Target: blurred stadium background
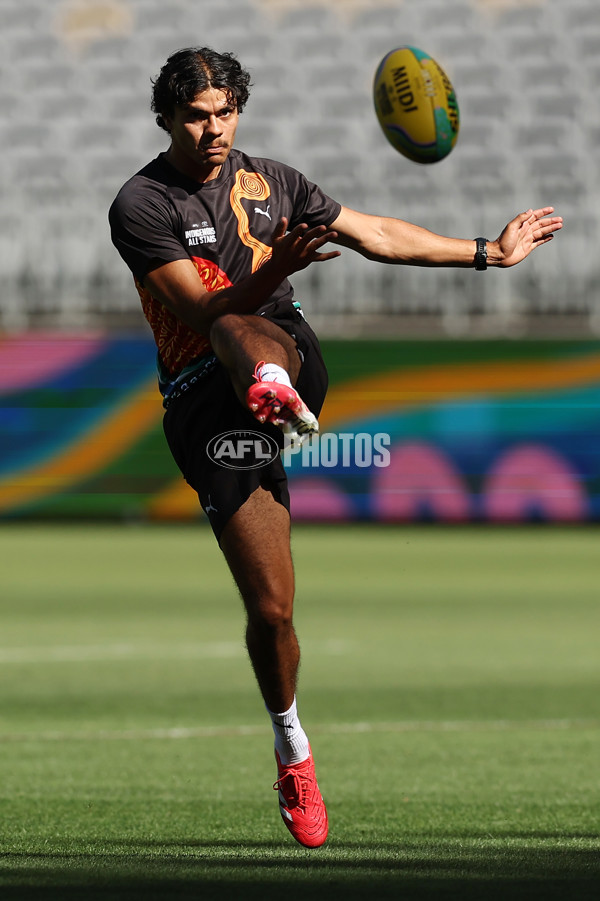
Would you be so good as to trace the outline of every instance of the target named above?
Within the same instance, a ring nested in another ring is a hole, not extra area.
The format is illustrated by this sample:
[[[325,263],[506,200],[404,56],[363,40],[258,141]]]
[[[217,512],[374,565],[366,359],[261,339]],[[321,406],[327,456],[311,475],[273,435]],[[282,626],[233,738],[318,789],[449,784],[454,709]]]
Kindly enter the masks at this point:
[[[442,233],[492,237],[519,210],[552,203],[568,223],[557,240],[515,271],[484,273],[385,267],[345,254],[342,264],[314,267],[294,279],[307,315],[325,341],[334,388],[322,422],[323,430],[389,432],[393,442],[392,466],[385,473],[338,470],[335,465],[292,474],[297,516],[337,519],[597,519],[600,515],[600,428],[597,422],[600,376],[598,147],[600,143],[600,8],[596,0],[326,0],[170,0],[0,0],[0,130],[3,201],[0,216],[0,516],[198,517],[196,501],[174,471],[160,433],[161,408],[153,377],[153,345],[128,273],[110,244],[106,213],[121,183],[167,145],[149,110],[151,81],[170,52],[193,43],[235,52],[252,74],[254,89],[238,130],[238,147],[291,163],[346,206],[408,218]],[[392,47],[407,43],[423,47],[440,61],[454,83],[462,115],[458,147],[446,160],[427,168],[398,156],[382,137],[372,109],[371,82],[378,60]],[[359,377],[369,380],[370,401],[350,412],[343,406],[349,380]]]

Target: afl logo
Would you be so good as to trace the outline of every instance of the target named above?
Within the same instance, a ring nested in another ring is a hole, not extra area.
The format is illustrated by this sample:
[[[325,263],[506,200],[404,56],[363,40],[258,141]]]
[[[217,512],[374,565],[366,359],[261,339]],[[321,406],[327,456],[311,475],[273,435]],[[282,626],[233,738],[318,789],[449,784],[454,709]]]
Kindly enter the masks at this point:
[[[208,457],[216,464],[225,468],[249,470],[263,467],[274,461],[279,455],[279,447],[275,439],[266,434],[249,430],[238,430],[222,433],[212,439],[208,444],[206,449]]]

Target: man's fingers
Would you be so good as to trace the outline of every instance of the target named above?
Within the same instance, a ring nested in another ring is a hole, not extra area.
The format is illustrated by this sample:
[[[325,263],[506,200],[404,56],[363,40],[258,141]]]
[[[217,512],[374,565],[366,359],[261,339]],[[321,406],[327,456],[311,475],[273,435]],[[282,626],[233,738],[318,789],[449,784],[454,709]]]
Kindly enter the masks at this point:
[[[319,226],[312,229],[308,229],[299,236],[299,240],[305,248],[311,247],[313,249],[317,249],[337,237],[337,232],[333,231],[328,231],[325,226]]]
[[[552,234],[562,228],[563,224],[562,217],[553,217],[549,218],[544,218],[530,221],[529,225],[533,239],[537,242],[548,236],[552,236]]]
[[[332,251],[325,253],[319,253],[315,255],[315,261],[325,261],[337,258],[342,255],[340,251]]]
[[[272,235],[272,239],[275,240],[282,238],[285,234],[287,230],[288,225],[288,221],[286,217],[282,217],[277,223],[274,230]]]
[[[553,237],[554,232],[562,228],[562,222],[552,222],[543,226],[541,222],[538,227],[533,233],[534,239],[538,243]]]
[[[545,228],[549,227],[554,230],[561,227],[564,219],[560,216],[548,216],[554,211],[554,207],[546,207],[536,210],[528,211],[529,215],[526,213],[522,215],[522,224],[528,224],[534,226],[540,226]]]
[[[290,272],[305,268],[313,262],[318,262],[330,260],[338,257],[342,254],[338,250],[321,253],[320,249],[327,243],[338,238],[338,233],[324,225],[311,228],[305,223],[300,223],[284,235],[279,234],[279,227],[284,220],[280,221],[273,236],[274,240],[279,236],[277,243],[280,253],[289,258],[290,264]]]
[[[554,211],[554,207],[550,206],[535,210],[532,210],[531,213],[534,219],[539,219],[547,216]]]
[[[316,249],[333,240],[338,236],[336,232],[332,231],[330,232],[326,232],[320,235],[318,235],[310,239],[307,243],[312,245],[312,247]]]
[[[549,206],[549,207],[540,208],[535,210],[531,209],[525,211],[517,216],[516,219],[522,225],[527,223],[532,224],[548,216],[554,212],[554,207]],[[556,219],[561,219],[561,217],[553,217]]]

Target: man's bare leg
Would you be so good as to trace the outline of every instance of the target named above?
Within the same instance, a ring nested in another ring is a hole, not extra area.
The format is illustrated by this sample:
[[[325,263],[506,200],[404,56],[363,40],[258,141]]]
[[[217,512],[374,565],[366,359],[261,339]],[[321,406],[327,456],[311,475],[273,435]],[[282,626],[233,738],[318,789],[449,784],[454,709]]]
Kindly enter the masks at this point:
[[[300,652],[293,622],[294,576],[289,537],[290,523],[288,511],[275,500],[269,491],[258,488],[225,526],[220,541],[222,549],[245,605],[247,616],[246,640],[250,657],[263,698],[269,711],[285,711],[291,706],[295,694]]]

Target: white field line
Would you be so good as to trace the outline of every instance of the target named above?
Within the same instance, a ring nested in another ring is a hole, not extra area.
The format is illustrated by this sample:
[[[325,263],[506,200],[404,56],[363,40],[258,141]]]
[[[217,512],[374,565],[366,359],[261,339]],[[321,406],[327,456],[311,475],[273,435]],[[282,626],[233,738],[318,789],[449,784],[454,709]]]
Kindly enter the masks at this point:
[[[246,650],[242,642],[147,642],[118,642],[84,645],[65,645],[18,647],[0,647],[0,664],[79,663],[127,660],[234,659],[248,656]],[[303,647],[310,651],[326,655],[339,656],[350,652],[354,646],[352,642],[339,639],[330,639],[322,641],[303,642]]]
[[[345,723],[311,726],[311,734],[336,735],[411,733],[433,732],[438,733],[485,733],[530,731],[549,732],[577,730],[600,730],[600,719],[591,719],[485,720],[367,722]],[[271,735],[271,729],[265,724],[259,725],[178,727],[116,730],[99,730],[62,731],[56,730],[0,734],[0,743],[30,742],[115,741],[182,740]]]

